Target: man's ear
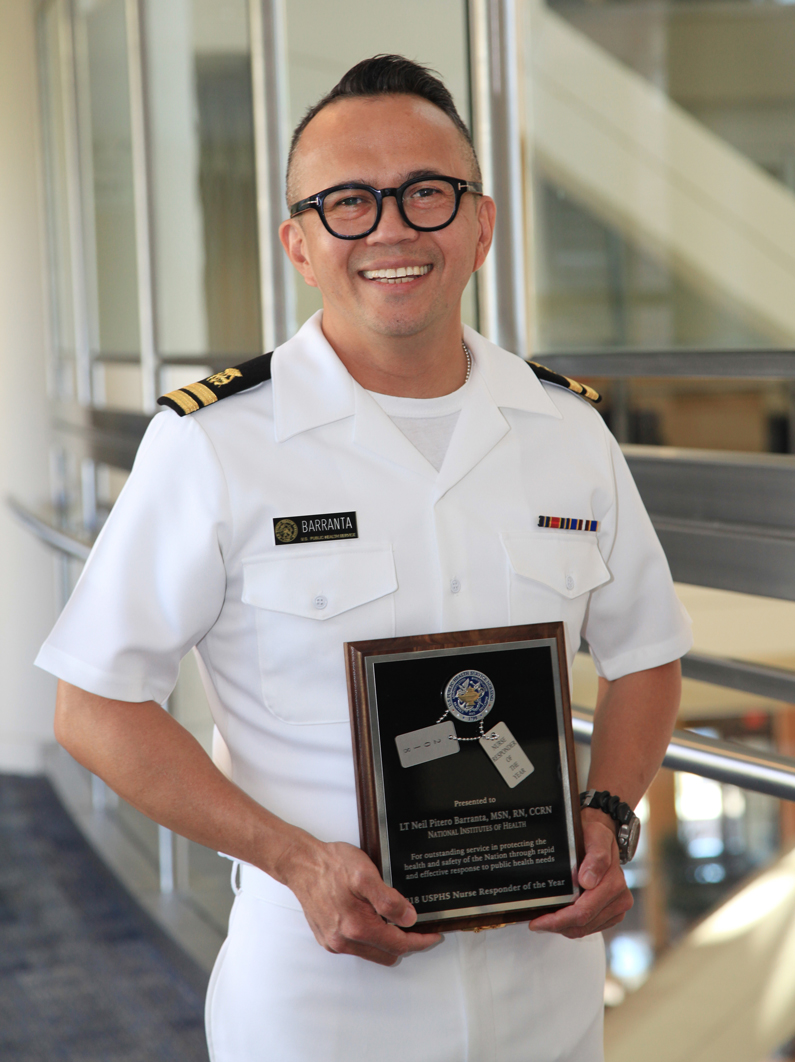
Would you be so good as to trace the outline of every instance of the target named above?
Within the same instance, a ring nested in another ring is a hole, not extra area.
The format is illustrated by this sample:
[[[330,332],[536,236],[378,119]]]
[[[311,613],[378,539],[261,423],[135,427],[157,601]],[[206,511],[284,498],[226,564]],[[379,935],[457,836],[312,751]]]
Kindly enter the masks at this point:
[[[287,219],[280,225],[279,236],[287,256],[309,286],[318,287],[307,253],[306,238],[302,225],[298,219]]]
[[[477,219],[478,223],[478,234],[473,271],[479,269],[485,260],[491,245],[493,238],[496,215],[496,204],[491,197],[482,195],[478,203]]]

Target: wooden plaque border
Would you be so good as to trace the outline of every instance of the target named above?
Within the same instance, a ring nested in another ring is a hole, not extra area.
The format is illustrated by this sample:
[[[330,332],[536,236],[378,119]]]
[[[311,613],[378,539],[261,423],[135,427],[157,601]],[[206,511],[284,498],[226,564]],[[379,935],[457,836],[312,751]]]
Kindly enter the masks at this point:
[[[570,829],[573,830],[577,865],[583,860],[584,847],[572,726],[564,625],[561,621],[412,636],[344,643],[350,709],[361,847],[382,873],[381,844],[371,726],[371,712],[365,662],[369,657],[440,649],[477,648],[484,645],[545,639],[554,640],[556,644],[571,807]],[[416,932],[434,932],[496,928],[512,922],[527,921],[569,904],[552,902],[548,905],[461,917],[419,922],[411,929]]]

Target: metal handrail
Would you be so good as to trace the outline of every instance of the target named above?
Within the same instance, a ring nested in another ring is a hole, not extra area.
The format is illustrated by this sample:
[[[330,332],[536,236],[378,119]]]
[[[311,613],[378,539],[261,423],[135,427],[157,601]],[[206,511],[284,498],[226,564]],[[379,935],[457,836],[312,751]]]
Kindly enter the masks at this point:
[[[43,542],[50,547],[71,558],[83,561],[87,560],[93,544],[87,537],[83,539],[71,532],[65,531],[43,517],[28,509],[12,497],[8,497],[6,501],[9,508],[21,524],[31,531]]]
[[[795,704],[795,671],[729,658],[720,657],[691,651],[682,660],[682,675],[690,679],[737,690],[789,703]]]
[[[786,800],[795,801],[795,759],[760,750],[756,750],[740,744],[712,738],[689,731],[674,730],[662,766],[674,770],[689,772],[721,782]],[[593,731],[594,711],[576,705],[572,710],[572,721],[575,741],[590,745]]]
[[[642,349],[538,352],[537,359],[550,368],[565,374],[618,378],[635,377],[708,377],[731,378],[768,378],[795,379],[795,351],[783,349],[712,349],[679,347],[670,349]]]

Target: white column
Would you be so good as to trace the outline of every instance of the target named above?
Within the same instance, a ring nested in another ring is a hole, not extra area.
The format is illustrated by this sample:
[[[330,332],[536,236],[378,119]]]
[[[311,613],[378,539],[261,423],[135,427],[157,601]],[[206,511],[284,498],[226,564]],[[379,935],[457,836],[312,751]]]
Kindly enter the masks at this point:
[[[3,384],[0,424],[0,676],[0,771],[28,773],[41,769],[43,748],[52,741],[54,679],[33,667],[32,661],[55,616],[55,568],[51,554],[13,520],[3,501],[9,493],[32,505],[48,497],[48,436],[49,424],[45,364],[47,314],[44,282],[45,272],[39,113],[35,42],[34,7],[32,0],[0,0],[0,194],[0,378]]]

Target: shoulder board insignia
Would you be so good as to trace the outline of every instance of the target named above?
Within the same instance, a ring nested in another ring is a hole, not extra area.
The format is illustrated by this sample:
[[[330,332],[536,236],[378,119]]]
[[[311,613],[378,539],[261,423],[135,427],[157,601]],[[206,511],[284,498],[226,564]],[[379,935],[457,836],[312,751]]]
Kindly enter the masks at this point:
[[[596,404],[602,401],[602,395],[592,388],[575,380],[553,371],[530,360],[528,364],[539,379],[566,388]]]
[[[271,378],[272,351],[254,358],[239,365],[222,370],[198,382],[186,385],[157,399],[158,404],[172,409],[181,417],[195,412],[222,399],[248,389]]]

